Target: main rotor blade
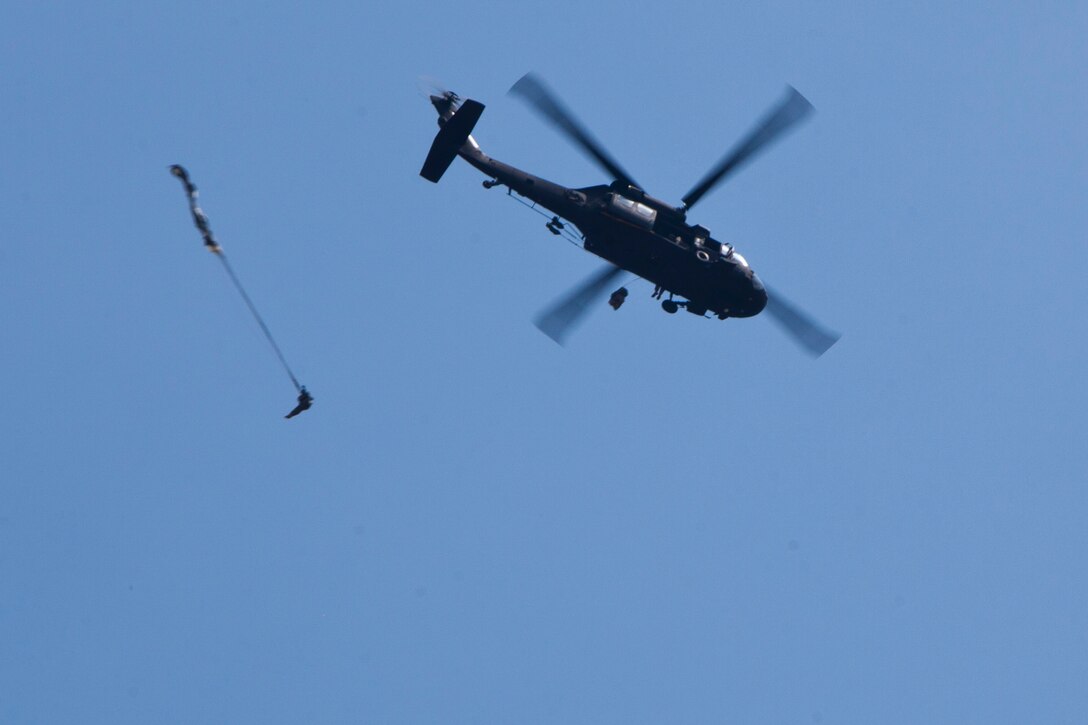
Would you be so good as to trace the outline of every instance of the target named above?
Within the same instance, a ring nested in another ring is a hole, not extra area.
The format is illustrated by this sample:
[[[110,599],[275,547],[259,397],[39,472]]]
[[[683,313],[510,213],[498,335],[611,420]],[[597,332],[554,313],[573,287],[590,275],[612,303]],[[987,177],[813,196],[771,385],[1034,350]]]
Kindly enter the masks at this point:
[[[561,346],[566,337],[581,321],[589,309],[589,305],[594,299],[599,297],[616,278],[623,274],[624,270],[617,266],[607,265],[559,299],[534,319],[534,324],[543,332]]]
[[[516,82],[508,92],[521,96],[571,140],[597,161],[603,169],[615,179],[633,186],[638,186],[627,172],[605,151],[601,145],[548,88],[532,73],[528,73]]]
[[[749,134],[745,137],[699,182],[683,198],[684,208],[689,209],[709,191],[724,180],[727,176],[785,133],[788,129],[808,115],[814,108],[795,88],[788,87],[787,96],[765,116]]]
[[[840,339],[840,335],[824,329],[782,297],[768,289],[768,299],[766,310],[798,344],[805,348],[814,357],[819,357]]]

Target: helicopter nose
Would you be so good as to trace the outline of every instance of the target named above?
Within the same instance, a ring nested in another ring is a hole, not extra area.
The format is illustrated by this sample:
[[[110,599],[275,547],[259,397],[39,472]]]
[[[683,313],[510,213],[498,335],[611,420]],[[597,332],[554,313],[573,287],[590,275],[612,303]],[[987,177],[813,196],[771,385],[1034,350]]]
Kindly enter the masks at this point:
[[[752,314],[757,314],[765,308],[768,299],[766,289],[762,281],[754,272],[751,277],[751,281],[752,287],[749,299],[752,307]]]

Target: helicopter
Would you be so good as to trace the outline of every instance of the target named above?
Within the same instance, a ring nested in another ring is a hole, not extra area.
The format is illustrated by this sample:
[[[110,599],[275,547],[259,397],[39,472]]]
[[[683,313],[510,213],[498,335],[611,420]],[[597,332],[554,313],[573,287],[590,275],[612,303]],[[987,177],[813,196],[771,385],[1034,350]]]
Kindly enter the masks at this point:
[[[428,96],[438,115],[439,129],[419,174],[436,184],[458,155],[488,177],[483,187],[502,186],[553,214],[546,226],[551,233],[571,235],[568,224],[579,230],[582,247],[608,263],[545,310],[534,322],[544,333],[561,345],[590,308],[621,275],[632,273],[655,284],[653,295],[668,314],[683,309],[698,316],[722,319],[754,317],[765,310],[808,352],[817,358],[839,339],[763,284],[744,256],[731,245],[714,239],[706,227],[687,223],[687,213],[701,198],[813,111],[811,104],[793,88],[683,197],[679,207],[648,195],[537,76],[530,72],[517,81],[508,92],[521,98],[592,159],[614,180],[609,184],[570,189],[487,156],[471,134],[486,106],[445,89]],[[627,287],[619,287],[607,300],[617,311],[628,295]]]

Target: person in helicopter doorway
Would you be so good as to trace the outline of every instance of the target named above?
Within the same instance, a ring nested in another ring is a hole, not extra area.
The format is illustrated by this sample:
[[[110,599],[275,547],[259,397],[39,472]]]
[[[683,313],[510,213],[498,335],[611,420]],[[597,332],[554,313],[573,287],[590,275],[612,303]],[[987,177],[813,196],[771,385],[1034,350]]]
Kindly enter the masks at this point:
[[[298,402],[295,408],[284,417],[289,419],[307,410],[312,407],[313,398],[307,390],[305,386],[301,386],[298,398]]]

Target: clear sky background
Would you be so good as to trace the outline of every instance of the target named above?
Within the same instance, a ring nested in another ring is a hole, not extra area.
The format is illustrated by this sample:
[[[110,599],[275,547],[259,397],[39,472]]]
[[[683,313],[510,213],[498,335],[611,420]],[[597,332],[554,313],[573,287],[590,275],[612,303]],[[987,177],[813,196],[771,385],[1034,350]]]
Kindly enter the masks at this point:
[[[501,723],[1083,723],[1088,721],[1088,454],[1086,450],[1088,103],[1088,7],[1083,2],[757,3],[469,3],[9,3],[0,19],[0,360],[5,412],[0,428],[0,721],[138,723],[250,722]],[[792,83],[817,107],[815,117],[701,203],[691,218],[737,246],[766,281],[844,338],[814,362],[765,318],[719,322],[663,313],[642,281],[620,312],[601,307],[562,349],[531,326],[532,315],[598,266],[459,160],[436,187],[416,175],[438,126],[416,80],[426,74],[488,105],[474,135],[489,154],[558,182],[581,187],[609,180],[505,90],[530,69],[540,73],[652,195],[676,201]],[[169,163],[188,166],[211,225],[317,404],[289,422],[295,392],[217,262],[202,246]]]

